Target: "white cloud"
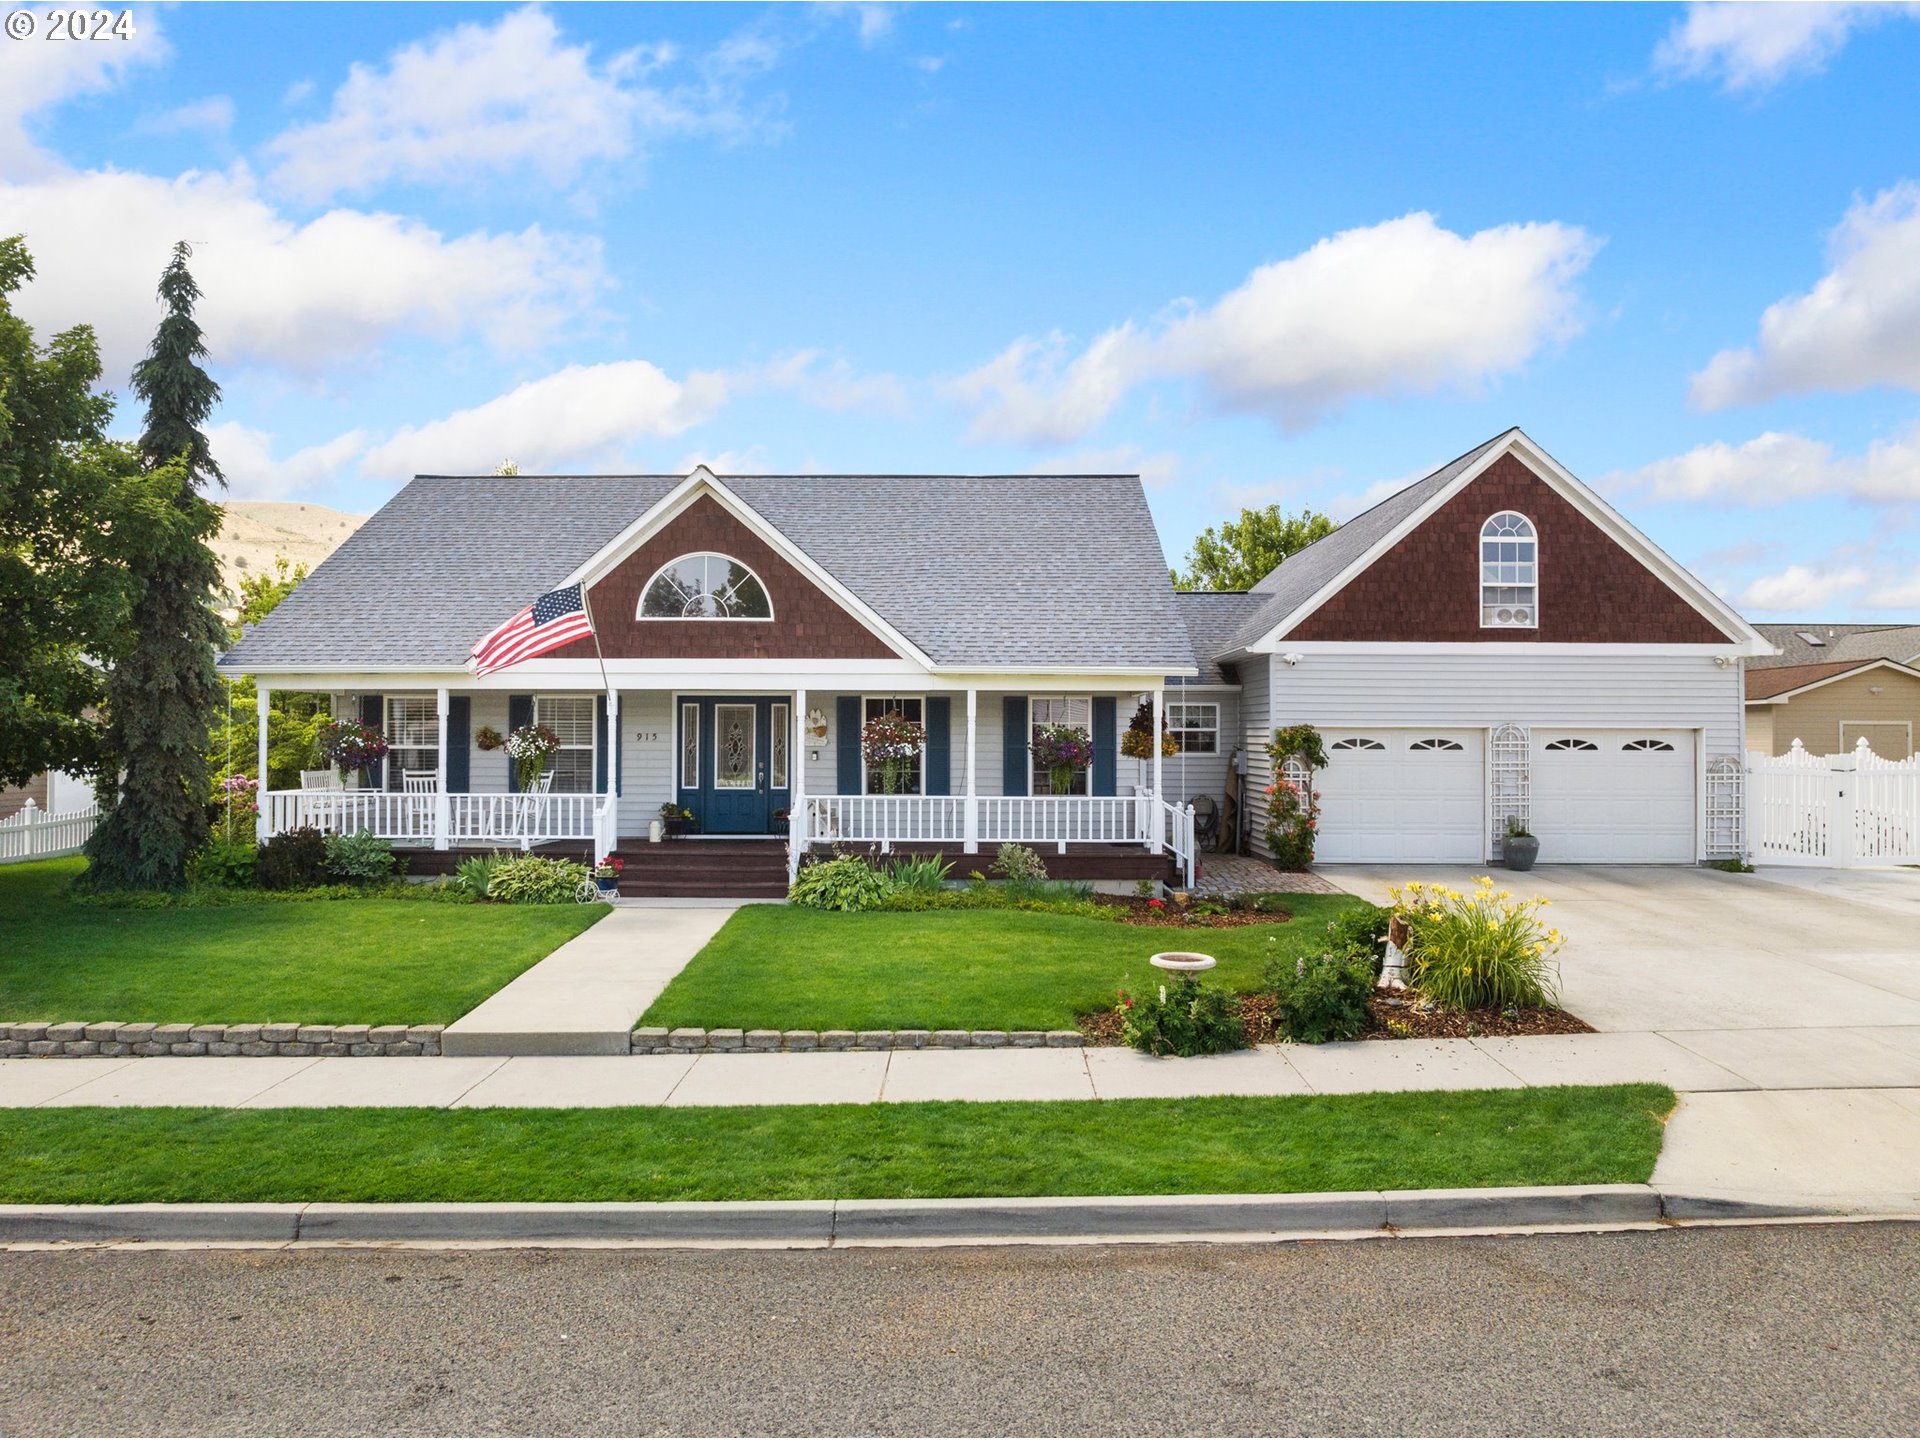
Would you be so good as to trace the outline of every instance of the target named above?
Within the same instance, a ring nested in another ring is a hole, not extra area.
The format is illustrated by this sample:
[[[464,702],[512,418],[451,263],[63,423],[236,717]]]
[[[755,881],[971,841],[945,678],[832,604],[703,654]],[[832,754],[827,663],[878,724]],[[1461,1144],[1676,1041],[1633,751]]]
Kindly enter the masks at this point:
[[[1869,572],[1857,566],[1823,569],[1794,564],[1779,572],[1752,580],[1738,595],[1736,603],[1744,609],[1771,612],[1811,613],[1853,596],[1870,581]]]
[[[1909,611],[1920,610],[1920,579],[1912,578],[1915,566],[1909,564],[1906,577],[1885,582],[1868,592],[1862,599],[1865,607],[1895,611]]]
[[[526,473],[584,463],[616,463],[627,445],[646,436],[673,436],[709,418],[726,401],[726,379],[712,372],[695,372],[680,383],[646,361],[633,360],[588,366],[574,365],[520,386],[481,405],[417,427],[407,427],[364,454],[361,472],[394,480],[415,473],[489,472],[505,455],[517,458]]]
[[[1147,452],[1139,445],[1125,443],[1109,447],[1085,449],[1044,461],[1034,467],[1036,473],[1100,475],[1138,474],[1146,487],[1159,488],[1168,485],[1178,478],[1181,468],[1180,456],[1171,452]]]
[[[818,349],[804,349],[782,357],[757,372],[744,372],[733,377],[737,388],[751,388],[756,385],[795,393],[808,405],[838,413],[857,413],[875,416],[905,417],[910,409],[906,387],[899,377],[888,373],[858,374],[843,357],[827,361]]]
[[[1692,3],[1663,39],[1654,56],[1656,68],[1671,75],[1718,80],[1728,92],[1768,88],[1790,75],[1818,72],[1843,47],[1855,30],[1891,15],[1920,13],[1920,7],[1879,3],[1785,3],[1781,0],[1764,3]]]
[[[536,347],[590,304],[604,281],[599,241],[548,233],[536,225],[516,234],[473,233],[450,238],[415,219],[339,208],[297,225],[261,198],[244,166],[225,173],[190,172],[174,180],[118,171],[74,173],[0,188],[0,216],[26,235],[39,276],[19,297],[17,309],[45,332],[86,320],[96,326],[110,383],[120,383],[149,341],[160,314],[153,290],[175,239],[194,242],[193,271],[204,293],[198,312],[217,366],[251,359],[312,376],[400,335],[449,342],[477,332],[499,349]]]
[[[358,429],[277,459],[273,453],[275,435],[231,421],[208,427],[207,438],[215,460],[220,464],[228,485],[226,498],[276,500],[325,490],[343,474],[368,443],[365,433]]]
[[[287,130],[266,147],[277,162],[269,177],[276,186],[309,200],[366,191],[388,182],[451,183],[481,175],[534,173],[552,185],[567,185],[590,163],[627,157],[643,136],[694,132],[740,134],[755,123],[743,108],[736,82],[773,62],[774,54],[726,41],[702,64],[700,80],[668,89],[648,82],[679,57],[670,45],[638,46],[596,62],[588,45],[565,43],[553,18],[533,6],[506,14],[494,25],[467,23],[396,51],[379,67],[356,64],[335,94],[327,118]]]
[[[0,41],[0,178],[21,179],[58,170],[58,161],[41,150],[30,137],[29,118],[73,98],[114,88],[130,70],[163,62],[172,53],[153,10],[133,9],[133,35],[128,39],[70,42],[43,39]],[[50,23],[47,9],[31,8],[42,36]]]
[[[165,135],[204,131],[217,135],[225,135],[232,127],[235,117],[235,104],[229,96],[215,95],[161,113],[141,122],[139,127],[144,133]]]
[[[1871,442],[1859,455],[1838,455],[1830,444],[1792,433],[1768,432],[1737,445],[1714,441],[1678,455],[1606,477],[1602,485],[1640,492],[1652,500],[1762,506],[1815,497],[1842,497],[1874,504],[1920,500],[1920,423],[1900,434]]]
[[[1756,403],[1779,395],[1820,390],[1854,390],[1882,384],[1920,391],[1920,185],[1906,181],[1851,209],[1830,237],[1831,268],[1809,292],[1779,300],[1763,313],[1756,347],[1721,351],[1692,379],[1690,399],[1705,411]]]
[[[1291,258],[1261,266],[1238,288],[1209,307],[1191,308],[1152,328],[1118,325],[1069,360],[1064,338],[1022,339],[948,389],[974,411],[973,438],[1066,444],[1091,432],[1133,386],[1152,377],[1191,376],[1220,408],[1264,414],[1288,431],[1305,429],[1359,396],[1474,388],[1521,366],[1545,346],[1577,334],[1581,326],[1576,281],[1599,245],[1582,229],[1553,222],[1503,225],[1465,236],[1442,229],[1429,213],[1421,212],[1337,234]]]

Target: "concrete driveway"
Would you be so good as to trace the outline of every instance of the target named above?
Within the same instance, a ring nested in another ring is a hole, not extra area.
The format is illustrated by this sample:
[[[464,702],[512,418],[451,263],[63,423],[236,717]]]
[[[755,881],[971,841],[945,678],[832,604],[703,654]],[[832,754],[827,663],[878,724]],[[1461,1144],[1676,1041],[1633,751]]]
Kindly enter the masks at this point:
[[[1834,1028],[1920,1026],[1920,870],[1731,874],[1695,868],[1546,866],[1526,874],[1455,867],[1330,866],[1319,872],[1364,898],[1384,903],[1387,887],[1412,879],[1442,882],[1470,893],[1475,873],[1491,873],[1503,888],[1552,900],[1547,917],[1569,937],[1560,957],[1565,1005],[1601,1031],[1777,1031]]]

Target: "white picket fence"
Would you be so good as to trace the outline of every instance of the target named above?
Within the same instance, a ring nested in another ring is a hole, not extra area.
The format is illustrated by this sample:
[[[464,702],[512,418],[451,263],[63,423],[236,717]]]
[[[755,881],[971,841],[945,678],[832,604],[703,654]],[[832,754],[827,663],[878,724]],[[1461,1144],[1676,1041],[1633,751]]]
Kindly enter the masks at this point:
[[[80,852],[100,819],[98,806],[90,805],[80,810],[57,813],[43,812],[30,799],[17,815],[0,821],[0,864],[70,855]]]
[[[1863,738],[1851,753],[1814,756],[1796,739],[1787,755],[1774,757],[1751,752],[1747,763],[1746,808],[1747,856],[1753,863],[1826,867],[1920,864],[1920,756],[1894,762],[1875,756]]]

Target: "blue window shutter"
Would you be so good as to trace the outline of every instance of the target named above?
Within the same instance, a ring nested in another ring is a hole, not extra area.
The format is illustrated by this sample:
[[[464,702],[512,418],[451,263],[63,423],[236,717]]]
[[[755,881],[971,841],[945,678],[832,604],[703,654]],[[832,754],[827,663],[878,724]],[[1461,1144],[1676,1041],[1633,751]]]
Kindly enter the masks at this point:
[[[467,696],[449,696],[447,731],[446,781],[448,793],[464,793],[470,790],[471,724],[471,698]]]
[[[1114,796],[1117,792],[1117,710],[1115,697],[1110,696],[1093,696],[1091,703],[1091,722],[1093,734],[1094,753],[1090,781],[1090,793],[1099,796]]]
[[[1028,701],[1025,696],[1007,695],[1003,697],[1003,794],[1011,796],[1024,796],[1030,792]]]
[[[385,727],[384,698],[381,694],[364,694],[360,697],[361,719],[362,723],[384,734]],[[377,790],[385,788],[385,760],[376,762],[367,769],[363,782],[369,787]]]
[[[508,700],[508,734],[533,722],[533,697],[529,695],[509,695]],[[517,767],[511,756],[507,756],[508,791],[519,791]]]
[[[594,789],[597,794],[608,793],[608,767],[609,749],[607,709],[604,694],[597,698],[595,713],[595,729],[596,743],[594,777]]]
[[[856,695],[837,696],[836,717],[837,784],[839,794],[856,795],[863,793],[860,736],[862,717],[861,698]]]
[[[929,795],[948,795],[952,793],[951,774],[951,698],[946,696],[933,696],[925,701],[926,737],[925,771],[926,775],[925,793]]]

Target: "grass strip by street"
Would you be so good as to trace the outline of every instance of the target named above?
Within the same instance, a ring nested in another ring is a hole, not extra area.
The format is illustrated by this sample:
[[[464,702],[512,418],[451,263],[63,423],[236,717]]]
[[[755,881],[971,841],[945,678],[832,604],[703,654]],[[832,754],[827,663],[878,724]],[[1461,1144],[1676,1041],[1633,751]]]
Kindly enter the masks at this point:
[[[68,889],[85,862],[77,858],[0,867],[0,1019],[222,1024],[292,1021],[314,1024],[448,1024],[606,913],[601,906],[431,905],[409,900],[353,899],[272,902],[192,909],[113,909],[74,903]]]
[[[1219,959],[1207,980],[1238,992],[1257,988],[1268,960],[1317,952],[1328,944],[1327,922],[1362,902],[1341,895],[1303,894],[1282,897],[1292,918],[1234,928],[1146,927],[1076,916],[1007,910],[963,910],[842,914],[795,907],[748,906],[739,911],[668,986],[639,1022],[649,1026],[754,1029],[1072,1029],[1079,1014],[1108,1009],[1122,984],[1139,993],[1166,978],[1147,963],[1155,951],[1196,948]]]
[[[0,1111],[0,1204],[178,1203],[656,1201],[1241,1193],[1643,1183],[1650,1177],[1675,1095],[1663,1085],[1260,1098],[549,1110],[47,1108]]]

